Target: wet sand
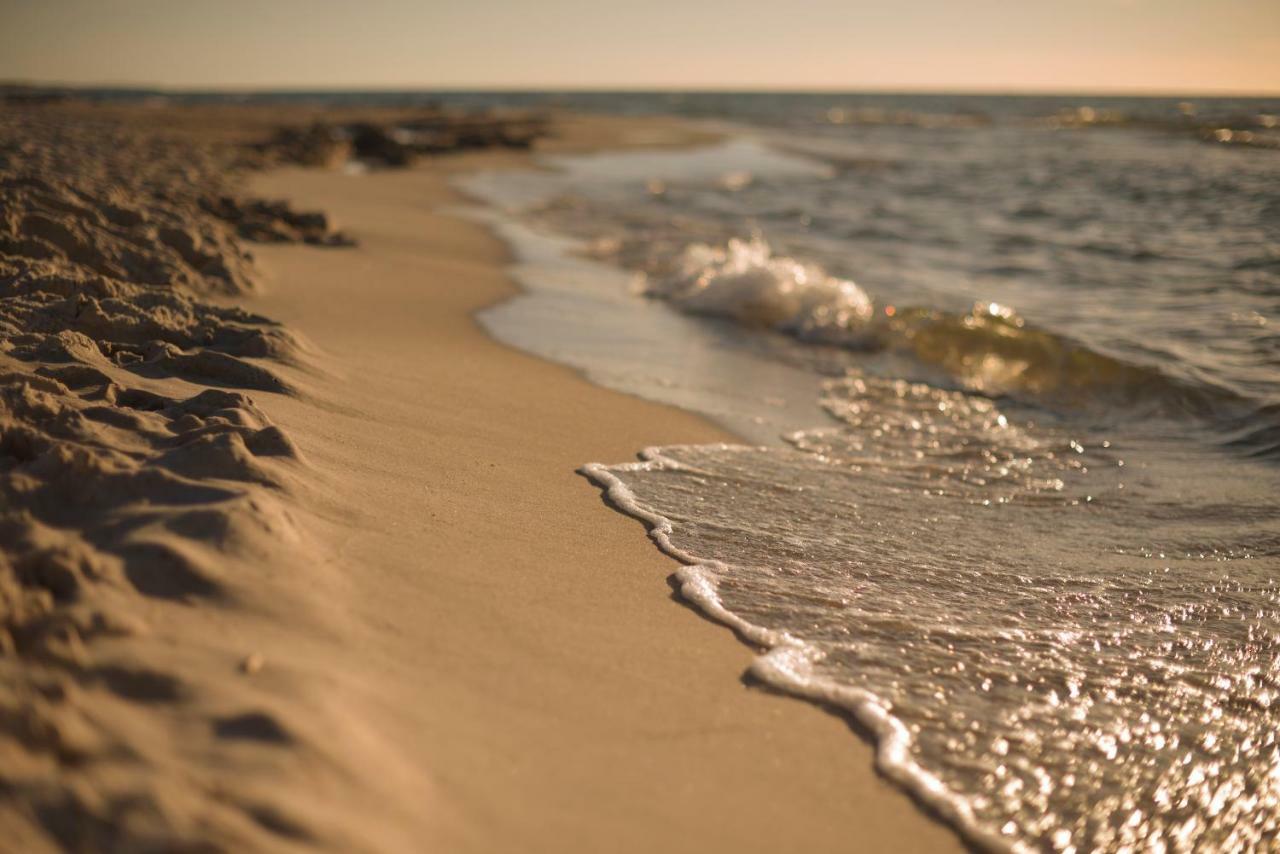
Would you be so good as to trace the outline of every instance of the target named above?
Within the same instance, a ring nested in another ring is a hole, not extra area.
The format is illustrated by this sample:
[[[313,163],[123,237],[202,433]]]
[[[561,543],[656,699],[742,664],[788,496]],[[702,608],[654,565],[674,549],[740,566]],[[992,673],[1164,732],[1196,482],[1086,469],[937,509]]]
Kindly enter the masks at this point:
[[[459,170],[523,162],[517,154],[476,154],[360,176],[296,168],[256,176],[254,191],[324,210],[361,242],[355,249],[326,253],[295,246],[254,247],[266,283],[248,307],[283,322],[316,345],[319,370],[287,372],[305,394],[264,398],[258,404],[294,439],[321,484],[304,497],[312,534],[344,575],[341,667],[359,675],[363,722],[409,771],[396,789],[397,809],[424,850],[513,851],[940,851],[960,848],[955,836],[874,773],[872,750],[840,716],[743,682],[752,652],[724,629],[673,600],[669,580],[675,565],[652,546],[636,522],[610,510],[575,468],[592,459],[623,459],[648,444],[733,440],[723,431],[692,415],[594,387],[569,370],[505,348],[484,336],[471,315],[517,291],[503,271],[508,252],[485,228],[448,213],[464,201],[447,184]],[[581,121],[552,146],[687,143],[687,133],[662,123]]]

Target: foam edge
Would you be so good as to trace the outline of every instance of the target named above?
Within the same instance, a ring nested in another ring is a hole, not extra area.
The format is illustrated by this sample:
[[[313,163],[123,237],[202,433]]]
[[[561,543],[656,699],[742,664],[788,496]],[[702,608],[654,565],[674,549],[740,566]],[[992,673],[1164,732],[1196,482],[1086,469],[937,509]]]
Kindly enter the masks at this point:
[[[644,506],[614,471],[695,470],[666,454],[688,446],[648,447],[641,451],[639,461],[609,466],[599,463],[586,463],[576,471],[601,488],[607,501],[623,513],[646,523],[649,537],[663,553],[683,564],[676,572],[681,596],[709,617],[733,629],[743,639],[764,649],[751,663],[749,672],[771,687],[791,696],[840,708],[871,734],[876,744],[876,769],[957,830],[966,841],[988,851],[1029,854],[1033,849],[980,824],[968,803],[910,757],[911,734],[873,693],[849,687],[815,675],[814,666],[823,653],[790,634],[754,624],[726,609],[717,592],[717,579],[732,568],[721,561],[705,561],[673,544],[671,537],[675,528],[670,519]]]

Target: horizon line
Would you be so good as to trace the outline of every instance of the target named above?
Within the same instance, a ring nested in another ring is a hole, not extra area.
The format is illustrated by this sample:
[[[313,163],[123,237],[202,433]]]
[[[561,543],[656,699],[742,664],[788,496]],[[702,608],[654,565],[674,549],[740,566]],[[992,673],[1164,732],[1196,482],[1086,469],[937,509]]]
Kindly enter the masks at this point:
[[[726,85],[684,86],[628,84],[615,86],[589,86],[546,84],[495,85],[485,84],[379,85],[254,84],[175,86],[134,81],[96,82],[36,81],[14,78],[0,80],[0,86],[99,91],[108,90],[182,95],[203,94],[313,94],[504,93],[532,94],[547,93],[584,94],[713,94],[914,95],[1005,96],[1174,97],[1256,98],[1280,98],[1280,90],[1190,89],[1157,88],[1141,89],[1073,89],[1065,87],[943,87],[934,88],[914,86],[823,87]]]

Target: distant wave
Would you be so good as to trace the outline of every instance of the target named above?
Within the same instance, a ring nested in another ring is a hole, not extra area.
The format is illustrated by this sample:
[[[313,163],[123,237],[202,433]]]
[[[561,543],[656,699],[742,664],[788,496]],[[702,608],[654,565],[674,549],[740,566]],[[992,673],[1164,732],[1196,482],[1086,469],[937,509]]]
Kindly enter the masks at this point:
[[[903,127],[917,127],[926,129],[983,127],[992,124],[991,117],[978,111],[957,113],[941,113],[925,112],[903,109],[889,109],[881,107],[846,107],[834,106],[827,109],[822,115],[827,122],[834,125],[894,126]]]
[[[1118,110],[1096,110],[1088,106],[1059,112],[1031,123],[1048,127],[1067,129],[1124,128],[1176,134],[1181,133],[1193,135],[1208,143],[1253,148],[1280,150],[1279,117],[1265,113],[1199,117],[1193,111],[1172,117],[1128,114]]]
[[[1131,112],[1120,109],[1085,105],[1062,108],[1051,114],[1031,117],[1016,117],[1012,121],[1053,129],[1124,128],[1195,135],[1207,142],[1236,146],[1280,150],[1280,116],[1265,112],[1200,115],[1192,102],[1182,102],[1172,114]],[[997,119],[979,111],[948,113],[923,112],[899,108],[838,106],[829,107],[815,116],[817,124],[858,127],[911,127],[929,130],[961,130],[983,128],[999,123]]]

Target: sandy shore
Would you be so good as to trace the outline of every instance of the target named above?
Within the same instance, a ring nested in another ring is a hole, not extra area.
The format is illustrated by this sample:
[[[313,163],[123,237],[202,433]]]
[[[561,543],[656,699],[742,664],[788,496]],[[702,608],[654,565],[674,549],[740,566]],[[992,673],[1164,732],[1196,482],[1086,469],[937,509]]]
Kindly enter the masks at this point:
[[[521,161],[517,155],[451,157],[413,169],[354,177],[326,171],[286,169],[257,176],[254,191],[326,210],[361,242],[357,249],[326,253],[295,246],[258,247],[254,252],[268,282],[249,306],[301,333],[318,347],[317,370],[285,372],[304,394],[266,397],[259,404],[295,441],[323,484],[304,499],[315,515],[306,523],[344,575],[341,667],[359,675],[358,704],[368,729],[397,756],[396,813],[420,850],[515,851],[941,851],[960,847],[955,837],[874,773],[871,748],[838,715],[743,684],[751,652],[724,629],[674,601],[668,582],[674,565],[654,549],[635,522],[610,510],[575,469],[588,459],[624,459],[646,445],[732,439],[697,417],[596,388],[572,373],[488,340],[471,317],[477,309],[513,295],[505,248],[481,227],[446,213],[462,201],[446,181],[459,170]],[[688,139],[659,122],[578,123],[554,145],[660,144]]]
[[[245,145],[286,117],[277,111],[75,105],[0,109],[0,424],[0,851],[250,851],[254,852],[944,850],[957,841],[873,772],[871,750],[838,715],[743,684],[752,650],[672,598],[672,565],[575,470],[587,460],[622,460],[646,445],[731,439],[701,419],[596,388],[569,371],[497,345],[480,332],[472,313],[514,294],[503,246],[483,228],[447,213],[463,202],[448,184],[462,169],[530,164],[515,151],[434,158],[417,168],[352,176],[322,169],[245,173]],[[561,118],[546,149],[689,144],[701,134],[660,120]]]

